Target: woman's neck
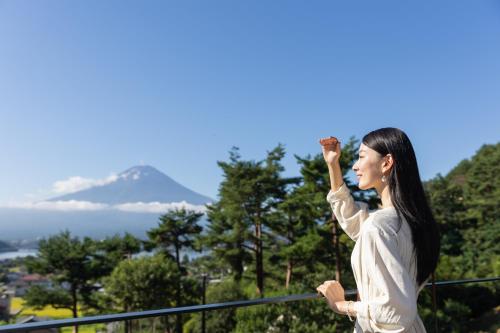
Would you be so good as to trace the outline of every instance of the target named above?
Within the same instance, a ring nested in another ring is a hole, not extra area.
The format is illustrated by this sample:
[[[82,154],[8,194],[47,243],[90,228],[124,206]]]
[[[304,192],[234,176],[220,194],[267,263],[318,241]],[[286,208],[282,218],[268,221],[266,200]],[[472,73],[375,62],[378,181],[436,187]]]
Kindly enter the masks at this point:
[[[392,203],[390,191],[389,187],[387,183],[382,183],[382,185],[378,188],[376,188],[377,191],[382,202],[382,208],[384,208],[393,207],[393,203]]]

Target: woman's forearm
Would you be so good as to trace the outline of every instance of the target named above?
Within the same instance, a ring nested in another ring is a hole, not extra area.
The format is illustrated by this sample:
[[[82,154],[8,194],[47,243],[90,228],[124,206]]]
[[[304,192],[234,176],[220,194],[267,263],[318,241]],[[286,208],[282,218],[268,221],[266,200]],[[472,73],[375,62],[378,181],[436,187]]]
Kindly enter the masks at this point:
[[[344,182],[343,180],[342,173],[340,165],[340,164],[337,160],[337,162],[331,165],[328,165],[330,181],[331,186],[331,190],[335,192],[336,191],[341,187]]]

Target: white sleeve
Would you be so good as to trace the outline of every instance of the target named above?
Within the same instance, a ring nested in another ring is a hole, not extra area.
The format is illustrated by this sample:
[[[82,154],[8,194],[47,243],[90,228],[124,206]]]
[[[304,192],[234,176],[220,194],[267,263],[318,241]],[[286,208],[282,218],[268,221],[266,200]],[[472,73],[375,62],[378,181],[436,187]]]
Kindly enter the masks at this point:
[[[356,241],[359,236],[359,231],[360,233],[362,223],[369,217],[368,208],[368,204],[360,201],[355,201],[345,183],[343,183],[341,187],[336,191],[330,190],[327,196],[327,200],[330,204],[332,210],[342,228],[350,238]]]
[[[361,240],[363,259],[362,263],[367,269],[370,280],[370,286],[366,300],[355,302],[354,306],[357,313],[357,321],[364,332],[404,332],[412,326],[417,316],[416,284],[403,264],[399,253],[396,235],[388,233],[375,227],[363,234]]]

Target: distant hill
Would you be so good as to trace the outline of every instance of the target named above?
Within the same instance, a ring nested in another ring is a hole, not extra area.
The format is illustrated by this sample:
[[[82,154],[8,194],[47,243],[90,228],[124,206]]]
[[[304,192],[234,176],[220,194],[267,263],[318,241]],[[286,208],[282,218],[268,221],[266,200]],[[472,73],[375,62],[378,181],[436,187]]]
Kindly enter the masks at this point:
[[[6,252],[17,251],[17,249],[9,244],[5,242],[0,240],[0,252]]]
[[[0,209],[0,233],[3,239],[9,241],[18,240],[31,241],[66,230],[78,236],[87,236],[99,239],[118,233],[129,232],[140,238],[145,238],[147,230],[158,225],[160,213],[147,213],[127,212],[115,210],[89,211],[52,211],[20,209]],[[207,223],[203,219],[200,224]]]

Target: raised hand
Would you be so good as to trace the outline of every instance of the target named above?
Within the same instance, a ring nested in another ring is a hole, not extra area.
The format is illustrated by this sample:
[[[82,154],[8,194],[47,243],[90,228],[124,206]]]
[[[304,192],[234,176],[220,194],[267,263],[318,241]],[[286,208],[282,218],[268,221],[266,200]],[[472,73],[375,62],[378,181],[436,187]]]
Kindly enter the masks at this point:
[[[326,138],[320,139],[320,143],[322,146],[322,152],[326,163],[330,166],[336,164],[339,160],[341,152],[340,142],[334,138],[330,137],[331,138]]]

